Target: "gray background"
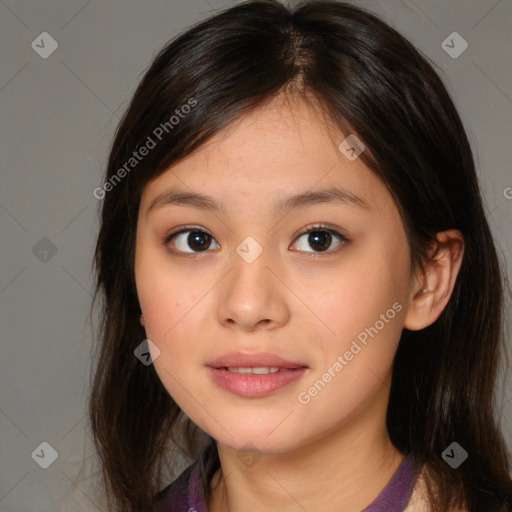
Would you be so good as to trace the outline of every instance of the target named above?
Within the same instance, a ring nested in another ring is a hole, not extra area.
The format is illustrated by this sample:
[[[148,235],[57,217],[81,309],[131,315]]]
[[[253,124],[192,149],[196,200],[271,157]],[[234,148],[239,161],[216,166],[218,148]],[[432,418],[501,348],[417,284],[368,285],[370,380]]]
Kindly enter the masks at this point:
[[[218,0],[176,0],[122,1],[78,0],[58,1],[0,0],[0,116],[2,127],[1,158],[0,221],[2,247],[0,265],[0,310],[2,338],[0,420],[0,511],[98,510],[89,482],[80,476],[93,461],[85,415],[92,337],[87,315],[92,291],[91,257],[98,228],[98,202],[91,191],[100,185],[115,127],[136,85],[158,50],[172,37],[191,24],[235,3]],[[512,212],[511,134],[512,87],[511,72],[511,0],[475,0],[357,1],[380,15],[434,61],[461,114],[474,151],[489,218],[499,246],[501,256],[511,276]],[[504,420],[507,444],[512,447],[512,381],[507,378],[503,406],[497,414]],[[45,30],[58,42],[58,49],[45,60],[30,45]],[[455,30],[470,44],[459,58],[452,58],[441,44]],[[59,457],[46,469],[41,468],[31,454],[45,441],[57,451]]]

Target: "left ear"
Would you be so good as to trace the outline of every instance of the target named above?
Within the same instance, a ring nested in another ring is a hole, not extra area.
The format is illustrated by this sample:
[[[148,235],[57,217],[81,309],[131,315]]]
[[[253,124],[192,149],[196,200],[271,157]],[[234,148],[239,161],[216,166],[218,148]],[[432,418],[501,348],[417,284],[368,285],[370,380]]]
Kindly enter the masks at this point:
[[[464,238],[461,232],[455,228],[437,233],[434,245],[430,252],[428,261],[424,263],[425,273],[418,269],[409,297],[409,304],[404,323],[404,328],[411,330],[420,330],[434,323],[440,315],[448,302],[452,293],[462,262],[464,250]]]

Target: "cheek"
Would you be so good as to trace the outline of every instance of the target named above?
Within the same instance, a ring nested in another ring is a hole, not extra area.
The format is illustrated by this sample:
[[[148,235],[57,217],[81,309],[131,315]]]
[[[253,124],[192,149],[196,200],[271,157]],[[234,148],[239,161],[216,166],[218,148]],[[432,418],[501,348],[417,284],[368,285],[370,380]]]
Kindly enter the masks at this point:
[[[206,292],[197,287],[185,287],[181,280],[177,278],[168,281],[161,277],[153,282],[148,284],[148,289],[152,291],[144,300],[147,331],[163,349],[174,344],[184,336],[190,337],[194,333],[189,329],[198,322],[192,322],[201,311],[200,297]]]
[[[147,281],[147,289],[152,291],[145,297],[146,319],[146,336],[159,347],[160,353],[159,357],[154,361],[154,367],[162,383],[174,400],[188,413],[194,414],[194,411],[188,411],[190,394],[197,395],[195,376],[196,369],[193,373],[189,368],[199,366],[204,358],[204,341],[205,335],[201,327],[204,322],[201,318],[207,314],[206,308],[210,307],[206,300],[208,296],[201,300],[211,286],[200,280],[194,285],[189,279],[175,275],[171,276],[155,272],[152,278]]]
[[[146,248],[142,248],[136,259],[136,280],[138,297],[143,311],[146,317],[146,334],[163,350],[170,342],[180,336],[185,324],[200,310],[201,298],[206,295],[212,285],[205,273],[197,270],[189,271],[185,263],[175,263],[165,251]]]
[[[376,260],[372,258],[354,258],[354,263],[340,268],[326,276],[323,280],[317,281],[320,292],[316,292],[310,281],[302,283],[302,294],[304,301],[318,318],[322,320],[325,326],[331,333],[344,339],[356,335],[357,331],[375,323],[396,301],[401,301],[403,297],[403,277],[394,274],[390,264],[383,260]]]
[[[324,300],[317,302],[319,313],[332,332],[321,336],[309,333],[310,339],[316,341],[318,350],[318,364],[313,375],[304,384],[299,401],[304,406],[309,418],[316,417],[322,418],[331,417],[334,422],[344,421],[366,405],[383,385],[392,366],[396,348],[396,344],[402,330],[402,316],[403,306],[393,284],[380,282],[377,286],[380,268],[376,267],[373,275],[370,271],[363,276],[352,273],[336,283],[332,283],[324,296]]]

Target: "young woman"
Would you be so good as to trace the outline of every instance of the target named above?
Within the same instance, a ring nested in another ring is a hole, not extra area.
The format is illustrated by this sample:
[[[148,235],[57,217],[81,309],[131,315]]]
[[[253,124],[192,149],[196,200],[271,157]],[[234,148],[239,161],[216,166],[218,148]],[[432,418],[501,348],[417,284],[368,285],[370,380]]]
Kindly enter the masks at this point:
[[[502,326],[503,276],[483,208],[470,146],[455,106],[432,66],[407,40],[373,14],[344,2],[308,1],[293,9],[271,0],[242,3],[191,28],[164,47],[144,76],[116,133],[104,182],[94,193],[103,203],[95,260],[98,273],[96,295],[103,298],[102,330],[90,402],[90,421],[103,472],[109,511],[243,511],[409,512],[430,511],[505,512],[512,504],[512,486],[505,444],[493,414],[497,370],[503,345]],[[175,462],[175,446],[196,460],[173,482],[163,479]]]

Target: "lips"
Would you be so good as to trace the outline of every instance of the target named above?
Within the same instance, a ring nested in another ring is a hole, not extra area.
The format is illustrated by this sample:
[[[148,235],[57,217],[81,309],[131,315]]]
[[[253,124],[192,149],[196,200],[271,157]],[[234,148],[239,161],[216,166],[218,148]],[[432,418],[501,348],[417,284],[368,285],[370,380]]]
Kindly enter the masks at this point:
[[[219,387],[233,394],[246,398],[259,398],[264,397],[301,379],[306,373],[309,367],[301,362],[289,361],[269,353],[250,354],[230,353],[211,361],[206,365],[213,380]]]
[[[206,366],[217,369],[240,368],[260,368],[264,367],[284,369],[293,369],[308,368],[308,366],[301,362],[286,360],[280,357],[270,353],[244,354],[245,353],[229,353],[207,363]]]

